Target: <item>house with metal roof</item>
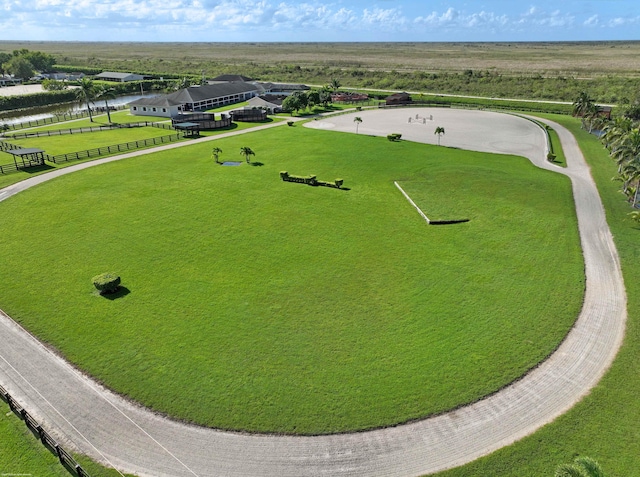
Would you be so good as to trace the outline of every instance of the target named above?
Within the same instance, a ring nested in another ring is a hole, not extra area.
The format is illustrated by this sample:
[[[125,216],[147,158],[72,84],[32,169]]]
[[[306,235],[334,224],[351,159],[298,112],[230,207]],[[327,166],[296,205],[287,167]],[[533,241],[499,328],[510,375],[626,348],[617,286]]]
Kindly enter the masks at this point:
[[[155,115],[172,117],[180,113],[192,111],[202,111],[230,104],[246,101],[258,94],[259,88],[251,83],[233,82],[188,87],[167,95],[156,97],[143,98],[129,103],[131,115]]]
[[[250,78],[242,75],[227,74],[223,74],[216,77],[210,80],[209,79],[210,84],[225,82],[250,82],[254,80]]]
[[[282,104],[287,95],[262,95],[251,98],[248,102],[249,108],[261,108],[265,109],[269,113],[276,113],[282,111]]]
[[[146,97],[127,103],[130,109],[130,113],[134,115],[141,115],[165,117],[171,118],[180,114],[181,112],[182,103],[171,99],[167,95],[155,96]]]
[[[132,73],[110,72],[103,72],[95,76],[95,79],[106,81],[119,82],[140,81],[144,79],[143,75],[134,74]]]
[[[310,90],[309,86],[302,84],[276,83],[266,82],[257,82],[256,84],[261,90],[261,94],[282,95],[291,95],[298,91],[305,91]]]

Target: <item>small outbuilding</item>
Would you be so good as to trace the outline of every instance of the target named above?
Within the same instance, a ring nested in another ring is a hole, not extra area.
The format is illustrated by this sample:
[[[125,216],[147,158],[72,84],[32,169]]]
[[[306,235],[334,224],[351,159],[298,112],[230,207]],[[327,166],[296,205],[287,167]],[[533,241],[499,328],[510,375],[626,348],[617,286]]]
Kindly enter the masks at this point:
[[[282,104],[287,95],[263,95],[249,99],[248,103],[250,108],[262,108],[266,110],[270,114],[277,113],[282,111]]]
[[[110,72],[103,72],[95,76],[95,79],[99,80],[115,82],[121,82],[140,81],[144,79],[143,75],[134,74],[132,73]]]
[[[397,105],[411,103],[412,99],[409,93],[402,92],[400,93],[396,93],[389,96],[385,98],[386,105]]]
[[[155,116],[172,118],[179,114],[181,110],[182,102],[175,100],[168,96],[164,95],[165,96],[154,96],[144,97],[128,103],[129,108],[132,115],[136,115]]]
[[[44,150],[36,148],[23,148],[5,151],[13,156],[16,169],[22,169],[37,166],[45,165]]]

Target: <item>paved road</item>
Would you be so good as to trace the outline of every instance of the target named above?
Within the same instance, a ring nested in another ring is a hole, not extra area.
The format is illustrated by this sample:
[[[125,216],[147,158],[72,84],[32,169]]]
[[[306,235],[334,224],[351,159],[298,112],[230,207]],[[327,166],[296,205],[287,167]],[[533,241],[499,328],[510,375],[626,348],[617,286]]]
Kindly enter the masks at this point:
[[[626,317],[626,298],[617,255],[598,194],[588,169],[572,135],[556,124],[569,164],[565,171],[544,161],[544,139],[540,130],[524,118],[474,111],[412,110],[396,112],[359,112],[368,134],[398,132],[412,134],[407,119],[409,114],[435,115],[438,125],[446,128],[447,145],[454,146],[455,129],[471,128],[461,135],[464,141],[476,134],[481,144],[493,144],[499,153],[511,147],[523,151],[538,166],[568,174],[572,180],[587,275],[584,307],[574,327],[557,351],[545,362],[522,379],[483,401],[436,417],[396,427],[360,433],[313,437],[253,435],[225,432],[185,425],[158,416],[109,392],[78,372],[38,342],[6,316],[0,316],[0,382],[31,412],[68,445],[100,461],[124,471],[146,476],[331,476],[417,476],[464,464],[524,437],[565,412],[594,386],[611,364],[622,342]],[[325,120],[333,126],[314,121],[315,127],[354,130],[353,114]],[[489,127],[493,136],[483,129],[485,124],[500,124],[500,128]],[[504,127],[518,135],[515,141],[507,137]],[[13,193],[25,187],[17,185],[10,188]]]

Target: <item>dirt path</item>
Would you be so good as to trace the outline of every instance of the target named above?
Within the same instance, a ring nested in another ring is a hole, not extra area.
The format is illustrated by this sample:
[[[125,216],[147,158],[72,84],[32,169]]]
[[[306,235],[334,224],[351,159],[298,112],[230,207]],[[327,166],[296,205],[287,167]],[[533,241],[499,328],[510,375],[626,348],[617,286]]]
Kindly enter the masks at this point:
[[[524,437],[568,410],[596,384],[611,364],[622,342],[626,317],[626,298],[617,255],[598,194],[585,162],[572,135],[559,125],[553,124],[560,136],[569,165],[566,171],[546,162],[539,146],[545,142],[542,133],[534,124],[522,118],[475,111],[447,111],[447,117],[439,110],[419,111],[412,109],[401,113],[408,129],[407,117],[413,113],[438,116],[438,125],[446,128],[447,145],[463,147],[454,142],[456,128],[461,129],[460,140],[463,144],[477,134],[480,148],[493,147],[496,152],[522,151],[538,166],[567,174],[572,180],[587,275],[584,307],[574,327],[557,351],[544,363],[519,381],[483,401],[436,417],[405,425],[368,432],[316,437],[295,437],[239,434],[189,426],[160,417],[103,389],[52,353],[6,316],[0,316],[0,382],[33,414],[67,444],[99,461],[142,476],[320,476],[417,476],[464,464]],[[391,117],[363,111],[356,114],[364,119],[359,130],[368,134],[402,132]],[[326,120],[335,129],[342,127],[355,131],[352,114]],[[1,191],[12,194],[27,187],[22,182]],[[420,133],[424,140],[436,140],[432,132],[425,129]],[[321,121],[314,121],[317,127],[329,127]],[[508,137],[509,130],[516,134],[515,139]],[[98,161],[77,166],[90,167]],[[70,173],[68,168],[54,173]]]

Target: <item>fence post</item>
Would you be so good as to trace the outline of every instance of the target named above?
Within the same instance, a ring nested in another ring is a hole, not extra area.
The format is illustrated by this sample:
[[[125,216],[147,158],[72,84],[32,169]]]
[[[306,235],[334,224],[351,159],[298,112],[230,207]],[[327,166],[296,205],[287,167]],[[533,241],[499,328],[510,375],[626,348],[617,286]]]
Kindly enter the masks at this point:
[[[36,430],[42,443],[45,444],[44,430],[42,428],[38,423]]]
[[[60,448],[59,444],[56,443],[55,445],[55,449],[58,457],[62,465],[63,464],[64,466],[64,459],[61,448]]]

